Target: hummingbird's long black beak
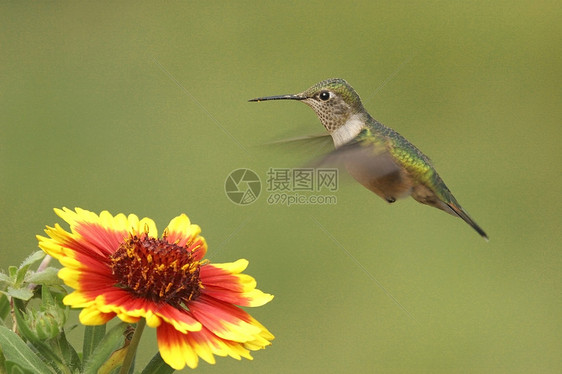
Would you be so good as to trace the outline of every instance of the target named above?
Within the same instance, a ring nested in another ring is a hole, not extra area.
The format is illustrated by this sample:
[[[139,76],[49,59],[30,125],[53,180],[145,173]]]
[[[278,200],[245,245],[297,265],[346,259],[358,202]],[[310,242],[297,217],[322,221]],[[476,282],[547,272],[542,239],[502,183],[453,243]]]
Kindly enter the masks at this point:
[[[249,102],[256,102],[272,100],[303,100],[307,98],[299,94],[290,94],[288,95],[281,95],[273,96],[258,98],[250,99]]]

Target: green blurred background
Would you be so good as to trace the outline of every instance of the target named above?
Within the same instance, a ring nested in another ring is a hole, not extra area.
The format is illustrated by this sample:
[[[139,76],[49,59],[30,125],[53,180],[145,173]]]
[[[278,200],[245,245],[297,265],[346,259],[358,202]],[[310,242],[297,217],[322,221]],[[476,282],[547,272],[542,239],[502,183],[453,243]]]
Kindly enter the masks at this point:
[[[248,273],[256,277],[260,288],[277,296],[269,305],[249,311],[276,335],[273,345],[254,354],[254,362],[219,358],[215,366],[201,362],[198,371],[239,373],[444,372],[545,373],[562,371],[562,256],[560,245],[562,19],[559,1],[495,2],[422,2],[366,1],[329,6],[326,2],[272,3],[249,1],[147,5],[134,2],[94,3],[1,2],[0,7],[0,221],[2,269],[18,262],[37,247],[35,235],[59,220],[51,209],[62,206],[130,213],[153,218],[162,230],[171,218],[184,211],[203,228],[212,262],[250,259]],[[230,171],[243,167],[256,171],[265,183],[267,169],[294,167],[323,152],[318,147],[275,149],[259,146],[274,139],[321,132],[323,128],[309,107],[295,102],[247,103],[252,97],[299,92],[330,76],[345,78],[353,85],[374,117],[400,132],[429,155],[456,197],[492,238],[488,244],[460,220],[407,199],[390,206],[356,183],[341,183],[335,206],[268,206],[265,190],[255,204],[240,207],[227,200],[223,184]],[[149,330],[143,342],[141,364],[156,352],[155,333]]]

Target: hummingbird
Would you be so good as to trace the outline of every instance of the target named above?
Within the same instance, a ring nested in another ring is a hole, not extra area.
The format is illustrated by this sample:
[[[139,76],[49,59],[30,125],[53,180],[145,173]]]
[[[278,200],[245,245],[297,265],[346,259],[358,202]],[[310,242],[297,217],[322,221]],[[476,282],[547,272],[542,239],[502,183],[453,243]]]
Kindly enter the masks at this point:
[[[394,203],[397,199],[411,196],[418,202],[437,208],[462,219],[484,238],[488,240],[487,234],[469,215],[461,206],[436,171],[428,157],[396,131],[375,120],[365,109],[357,92],[344,79],[334,78],[319,82],[301,93],[257,98],[248,101],[253,102],[276,100],[294,100],[301,101],[313,109],[324,127],[332,138],[335,150],[329,153],[316,162],[315,166],[336,165],[343,165],[350,175],[365,187],[390,203]]]

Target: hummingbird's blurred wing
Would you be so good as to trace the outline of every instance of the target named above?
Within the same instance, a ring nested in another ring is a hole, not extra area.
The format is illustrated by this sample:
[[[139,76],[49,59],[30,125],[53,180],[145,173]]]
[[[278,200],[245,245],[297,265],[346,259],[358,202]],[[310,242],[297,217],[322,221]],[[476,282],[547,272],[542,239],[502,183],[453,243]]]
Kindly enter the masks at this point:
[[[266,143],[266,145],[277,145],[291,143],[295,143],[299,144],[302,143],[306,144],[313,143],[329,143],[331,139],[331,134],[323,133],[321,134],[314,134],[295,137],[289,138],[273,141]]]
[[[322,154],[328,152],[333,148],[333,144],[331,136],[325,132],[321,134],[309,135],[295,137],[291,137],[264,143],[260,146],[268,148],[266,150],[273,151],[278,150],[285,153],[288,152],[300,159],[308,159],[311,154]]]
[[[363,129],[355,138],[331,152],[307,164],[307,166],[319,168],[322,167],[331,167],[344,168],[356,177],[360,175],[368,179],[378,179],[388,175],[400,172],[400,168],[396,163],[388,150],[382,142],[375,141],[368,129]]]

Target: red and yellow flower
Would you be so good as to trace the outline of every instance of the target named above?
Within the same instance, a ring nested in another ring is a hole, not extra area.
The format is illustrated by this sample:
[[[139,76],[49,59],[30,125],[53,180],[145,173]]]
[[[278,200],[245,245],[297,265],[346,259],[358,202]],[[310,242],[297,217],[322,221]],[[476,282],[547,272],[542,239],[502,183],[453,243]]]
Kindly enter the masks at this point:
[[[173,368],[179,370],[186,366],[197,367],[199,357],[210,363],[215,363],[214,355],[252,359],[250,351],[265,348],[274,337],[265,327],[238,306],[252,307],[267,304],[274,296],[258,291],[254,278],[243,273],[249,261],[241,259],[232,263],[212,264],[203,258],[208,248],[204,238],[199,235],[201,230],[183,214],[171,220],[162,237],[158,239],[156,225],[151,219],[121,214],[114,216],[106,211],[97,214],[78,208],[74,211],[65,208],[55,209],[56,213],[70,225],[70,233],[57,224],[44,230],[50,238],[38,236],[40,247],[47,253],[60,261],[63,266],[58,277],[75,290],[64,298],[64,304],[81,309],[80,322],[86,325],[104,324],[116,316],[125,322],[135,323],[144,317],[149,326],[157,328],[158,347],[163,360]]]

